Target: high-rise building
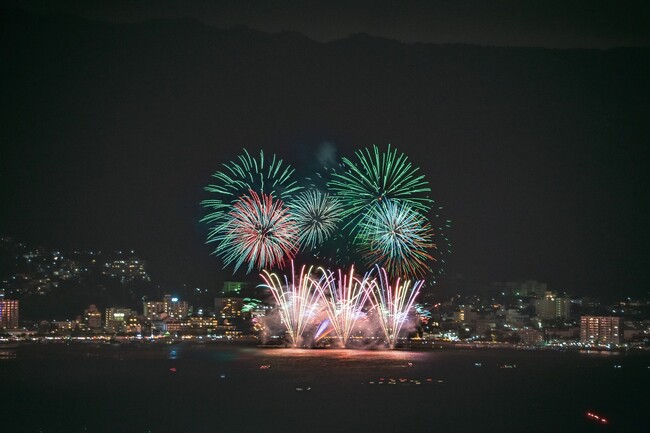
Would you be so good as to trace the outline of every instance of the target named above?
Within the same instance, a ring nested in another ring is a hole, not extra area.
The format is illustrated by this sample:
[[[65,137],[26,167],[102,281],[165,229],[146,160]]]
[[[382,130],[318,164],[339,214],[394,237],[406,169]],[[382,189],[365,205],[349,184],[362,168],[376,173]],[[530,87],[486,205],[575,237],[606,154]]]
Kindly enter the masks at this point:
[[[177,297],[167,294],[164,296],[162,301],[147,301],[143,302],[143,306],[144,318],[148,321],[152,321],[164,319],[167,317],[178,318],[184,318],[190,314],[190,307],[186,301],[182,301]]]
[[[124,330],[125,321],[129,315],[133,314],[130,308],[111,307],[106,309],[105,318],[105,330],[111,332],[119,332]]]
[[[189,313],[189,306],[186,301],[182,301],[177,297],[167,294],[163,298],[163,305],[164,311],[169,316],[173,318],[185,318]]]
[[[0,328],[9,329],[13,329],[18,328],[19,320],[19,300],[13,300],[0,298]]]
[[[538,299],[534,303],[537,316],[544,320],[548,320],[561,319],[565,320],[569,319],[571,300],[567,297],[557,297],[553,292],[547,291],[545,294],[544,298]]]
[[[584,343],[611,344],[617,345],[621,343],[623,334],[621,328],[622,323],[620,317],[590,316],[581,316],[580,333],[580,341]]]
[[[160,319],[162,313],[165,313],[165,303],[162,301],[144,301],[143,304],[143,309],[145,320],[152,321]]]

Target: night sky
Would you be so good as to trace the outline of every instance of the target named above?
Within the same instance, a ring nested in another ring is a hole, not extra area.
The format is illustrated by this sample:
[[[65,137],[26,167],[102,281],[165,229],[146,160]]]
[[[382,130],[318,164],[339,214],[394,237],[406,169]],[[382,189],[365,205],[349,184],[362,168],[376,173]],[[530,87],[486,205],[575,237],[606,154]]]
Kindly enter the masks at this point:
[[[647,215],[650,132],[650,8],[646,2],[403,2],[330,2],[40,2],[1,2],[2,145],[0,232],[25,242],[69,249],[134,249],[151,262],[153,278],[169,285],[218,286],[232,275],[204,244],[206,227],[198,222],[205,211],[200,207],[211,173],[245,149],[278,153],[306,176],[318,169],[318,157],[323,149],[335,149],[338,157],[349,156],[361,146],[392,144],[421,167],[445,216],[454,222],[449,234],[454,252],[447,259],[446,274],[493,280],[537,279],[570,293],[645,294],[648,290],[650,228]]]

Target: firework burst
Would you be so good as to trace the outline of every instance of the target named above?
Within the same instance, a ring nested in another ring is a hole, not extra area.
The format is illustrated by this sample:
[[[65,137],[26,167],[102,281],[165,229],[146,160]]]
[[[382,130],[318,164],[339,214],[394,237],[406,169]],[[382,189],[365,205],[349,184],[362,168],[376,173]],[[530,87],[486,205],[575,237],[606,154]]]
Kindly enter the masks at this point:
[[[302,248],[308,248],[312,249],[318,246],[328,239],[336,229],[338,223],[340,222],[342,209],[338,200],[327,194],[324,194],[316,190],[310,190],[299,194],[291,201],[289,206],[291,210],[292,215],[296,222],[300,235],[300,244]]]
[[[248,264],[248,273],[254,268],[259,269],[267,267],[283,267],[286,261],[294,257],[298,249],[298,230],[282,200],[274,200],[272,196],[264,194],[259,195],[251,190],[233,205],[227,221],[213,229],[208,235],[208,242],[217,242],[218,246],[214,252],[222,258],[226,266],[233,263],[235,271],[244,263]]]
[[[434,246],[432,239],[432,232],[426,219],[411,208],[408,204],[391,200],[384,200],[373,205],[359,225],[359,233],[356,238],[359,249],[366,264],[370,266],[377,264],[385,268],[389,273],[401,276],[418,277],[423,277],[430,268],[427,262],[434,259],[427,251]]]
[[[398,154],[396,149],[391,149],[389,144],[387,152],[381,152],[377,146],[373,145],[372,149],[366,148],[356,152],[357,162],[343,157],[342,164],[342,170],[332,173],[332,178],[328,183],[329,188],[344,205],[344,211],[343,216],[349,216],[352,220],[346,224],[354,227],[359,221],[363,215],[373,204],[389,199],[398,200],[406,203],[419,212],[427,213],[434,202],[424,194],[431,191],[423,175],[418,175],[418,168],[412,166],[405,154]]]
[[[235,161],[223,164],[223,170],[215,172],[212,176],[218,182],[206,186],[205,190],[216,197],[204,200],[200,203],[210,211],[200,221],[219,224],[229,219],[229,214],[234,204],[251,190],[261,194],[267,194],[284,201],[288,200],[291,196],[302,189],[293,179],[294,169],[289,165],[283,164],[283,160],[272,155],[270,159],[265,159],[263,151],[260,151],[259,159],[253,158],[246,149]]]

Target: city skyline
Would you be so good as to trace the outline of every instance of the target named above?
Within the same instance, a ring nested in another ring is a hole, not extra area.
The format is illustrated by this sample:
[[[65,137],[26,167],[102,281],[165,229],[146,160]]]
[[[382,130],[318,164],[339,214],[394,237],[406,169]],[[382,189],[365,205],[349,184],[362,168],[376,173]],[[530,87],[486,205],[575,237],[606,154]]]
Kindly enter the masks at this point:
[[[650,2],[641,0],[400,0],[60,0],[0,0],[0,144],[0,355],[4,429],[19,432],[648,432],[645,412],[650,368],[650,194]]]

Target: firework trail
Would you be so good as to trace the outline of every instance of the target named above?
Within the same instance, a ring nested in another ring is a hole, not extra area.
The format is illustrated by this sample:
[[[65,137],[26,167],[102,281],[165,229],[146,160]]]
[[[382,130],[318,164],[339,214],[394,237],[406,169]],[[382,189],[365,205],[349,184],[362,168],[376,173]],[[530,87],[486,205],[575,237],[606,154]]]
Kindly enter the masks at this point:
[[[328,334],[331,330],[331,329],[328,330],[330,323],[329,319],[324,319],[320,324],[313,336],[314,341],[316,341],[322,338]]]
[[[386,200],[374,204],[367,214],[365,219],[359,223],[359,233],[355,239],[366,265],[370,266],[377,264],[386,269],[389,273],[403,277],[422,278],[430,268],[427,262],[434,259],[427,251],[434,246],[430,226],[426,218],[413,210],[408,204],[391,200]]]
[[[312,266],[308,269],[303,265],[298,275],[296,275],[293,260],[291,266],[291,276],[283,276],[283,281],[276,273],[270,273],[266,270],[260,275],[265,282],[262,286],[270,290],[276,303],[281,319],[294,346],[301,346],[303,333],[308,325],[312,324],[321,310],[319,303],[318,281],[312,277]]]
[[[424,282],[422,281],[416,281],[411,288],[411,281],[407,280],[403,281],[399,278],[397,278],[394,285],[391,286],[386,270],[380,267],[376,267],[378,274],[378,278],[373,279],[371,287],[369,288],[370,296],[370,300],[372,305],[371,310],[374,310],[386,339],[391,349],[394,348],[398,337],[419,292]]]
[[[356,323],[359,319],[365,316],[363,309],[368,297],[370,282],[366,279],[360,280],[354,276],[354,266],[352,266],[348,274],[344,274],[342,270],[339,269],[337,274],[330,271],[322,270],[323,274],[317,287],[321,296],[321,300],[330,322],[337,336],[340,340],[343,346],[346,346]]]
[[[328,194],[324,194],[316,190],[310,190],[299,194],[288,204],[293,217],[297,224],[300,236],[300,245],[304,248],[314,249],[328,239],[336,229],[338,223],[340,222],[342,209],[338,200]]]
[[[272,196],[264,194],[259,195],[254,191],[250,190],[248,195],[243,196],[232,206],[232,210],[228,213],[229,219],[212,230],[208,235],[208,242],[218,242],[217,249],[213,252],[222,258],[225,266],[234,263],[234,271],[247,262],[249,272],[254,268],[259,269],[277,267],[282,268],[287,260],[291,260],[298,251],[298,230],[282,200],[274,200]]]

